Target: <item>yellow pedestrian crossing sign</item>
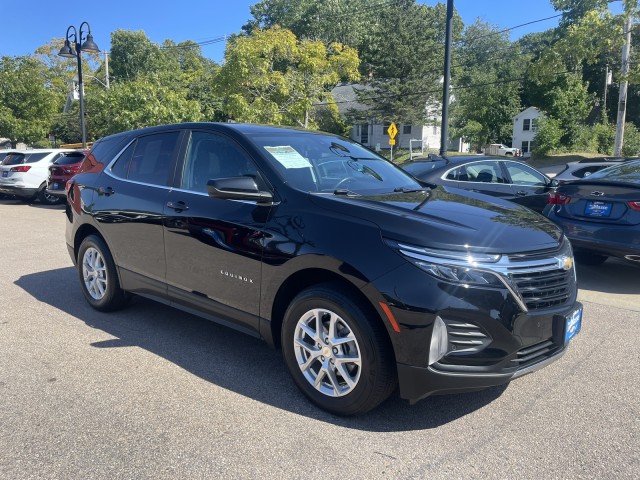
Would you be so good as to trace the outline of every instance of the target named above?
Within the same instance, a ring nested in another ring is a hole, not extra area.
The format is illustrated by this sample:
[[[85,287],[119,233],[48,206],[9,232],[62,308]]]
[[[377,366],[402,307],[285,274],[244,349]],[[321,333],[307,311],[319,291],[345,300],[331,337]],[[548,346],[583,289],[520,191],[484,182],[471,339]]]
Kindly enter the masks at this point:
[[[398,132],[398,130],[395,124],[395,123],[392,122],[389,127],[387,131],[391,139],[394,139]]]

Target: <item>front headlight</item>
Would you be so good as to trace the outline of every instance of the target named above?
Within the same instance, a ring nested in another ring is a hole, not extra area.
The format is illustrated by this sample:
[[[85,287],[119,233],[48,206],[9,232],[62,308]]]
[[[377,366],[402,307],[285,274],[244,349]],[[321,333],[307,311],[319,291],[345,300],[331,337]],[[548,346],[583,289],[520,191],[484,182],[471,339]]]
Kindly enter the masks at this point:
[[[473,254],[468,252],[430,249],[415,247],[403,244],[396,244],[400,252],[415,265],[436,278],[465,286],[478,286],[499,288],[504,287],[504,283],[495,272],[485,267],[486,264],[492,264],[500,261],[501,255],[485,254]]]

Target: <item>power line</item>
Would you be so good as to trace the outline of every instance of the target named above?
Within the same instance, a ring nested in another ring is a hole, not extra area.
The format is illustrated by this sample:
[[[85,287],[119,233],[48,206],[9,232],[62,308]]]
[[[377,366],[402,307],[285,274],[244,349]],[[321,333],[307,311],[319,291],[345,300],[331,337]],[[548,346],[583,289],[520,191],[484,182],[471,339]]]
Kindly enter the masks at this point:
[[[453,43],[462,44],[467,44],[475,41],[479,39],[495,35],[498,35],[521,27],[526,26],[537,23],[560,17],[565,14],[563,13],[556,15],[535,20],[524,23],[498,31],[492,32],[474,37],[470,39],[464,40],[460,40]]]

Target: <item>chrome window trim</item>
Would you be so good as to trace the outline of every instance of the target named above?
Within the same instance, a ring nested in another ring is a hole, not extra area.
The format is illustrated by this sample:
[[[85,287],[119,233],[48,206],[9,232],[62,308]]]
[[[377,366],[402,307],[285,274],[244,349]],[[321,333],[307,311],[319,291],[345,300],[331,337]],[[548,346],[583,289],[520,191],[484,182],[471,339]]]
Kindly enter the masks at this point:
[[[466,184],[485,184],[489,183],[493,185],[500,185],[523,186],[539,186],[537,185],[524,185],[516,184],[508,182],[503,183],[493,182],[482,182],[468,181],[456,180],[445,178],[449,173],[458,168],[469,165],[483,162],[483,160],[476,160],[470,162],[458,164],[458,165],[444,172],[440,178],[441,180],[458,182]],[[490,161],[508,163],[514,163],[518,165],[523,165],[532,168],[524,163],[509,159],[494,159]],[[541,172],[538,172],[545,178],[549,178]]]

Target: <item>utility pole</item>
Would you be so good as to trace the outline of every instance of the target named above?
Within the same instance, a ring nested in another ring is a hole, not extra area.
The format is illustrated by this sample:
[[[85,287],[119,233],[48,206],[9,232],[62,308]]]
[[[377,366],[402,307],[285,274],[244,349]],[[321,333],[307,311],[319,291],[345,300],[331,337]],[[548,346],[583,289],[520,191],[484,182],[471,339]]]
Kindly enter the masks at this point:
[[[614,156],[618,157],[622,156],[622,151],[624,136],[624,127],[626,115],[626,107],[628,83],[627,77],[629,72],[629,62],[631,43],[632,15],[628,11],[625,26],[625,41],[622,52],[622,59],[621,74],[622,78],[620,84],[618,111],[617,117],[616,132],[614,151]]]
[[[609,69],[608,63],[606,66],[605,75],[604,93],[603,97],[602,118],[603,123],[608,123],[607,108],[607,95],[608,87],[612,82],[612,73]]]
[[[453,0],[447,0],[446,23],[446,28],[444,62],[444,74],[443,89],[442,112],[441,137],[440,157],[446,157],[448,138],[448,120],[450,79],[451,57],[452,30],[453,22],[453,13],[454,5]]]
[[[103,51],[104,56],[105,70],[105,80],[106,88],[108,89],[110,88],[109,77],[108,57],[109,53],[105,50],[106,51]]]

